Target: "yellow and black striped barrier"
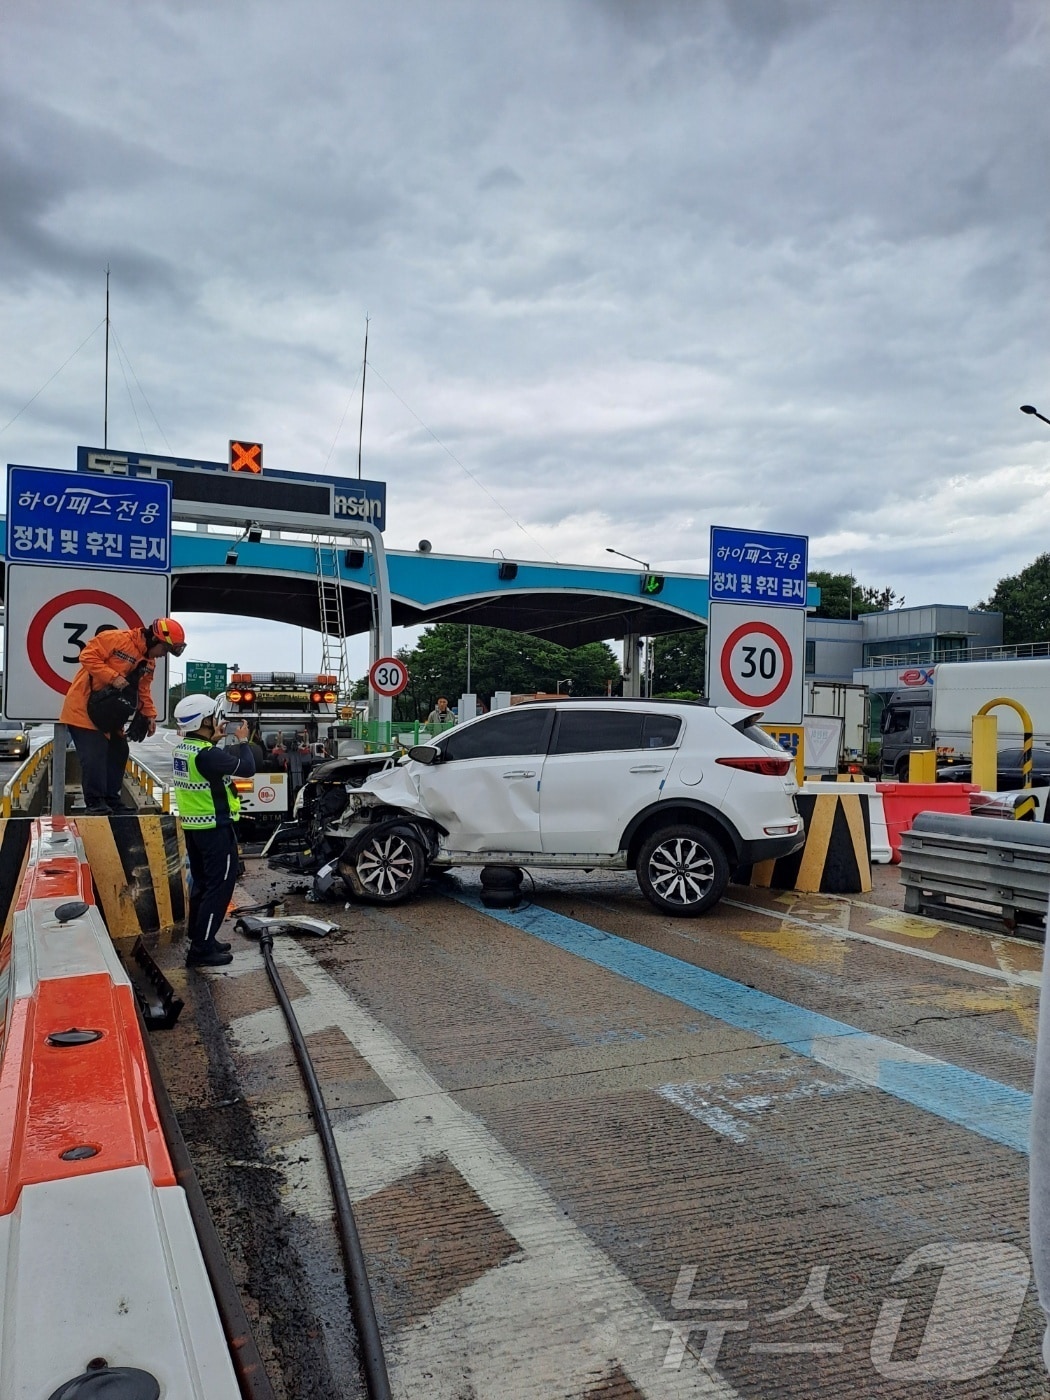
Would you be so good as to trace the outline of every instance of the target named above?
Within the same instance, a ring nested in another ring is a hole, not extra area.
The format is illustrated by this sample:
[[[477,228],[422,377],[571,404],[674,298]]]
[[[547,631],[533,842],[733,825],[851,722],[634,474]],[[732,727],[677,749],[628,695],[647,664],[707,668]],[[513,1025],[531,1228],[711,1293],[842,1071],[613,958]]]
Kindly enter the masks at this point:
[[[849,793],[847,784],[828,784],[835,789],[825,794],[800,793],[796,798],[807,832],[805,847],[790,856],[744,868],[736,878],[749,885],[816,893],[866,893],[872,889],[870,854],[870,815],[868,795]]]
[[[72,818],[83,843],[92,874],[96,896],[112,938],[136,937],[142,934],[160,935],[152,941],[164,942],[185,925],[187,902],[184,867],[185,847],[181,826],[175,816],[159,813],[142,813],[107,816],[77,816]]]

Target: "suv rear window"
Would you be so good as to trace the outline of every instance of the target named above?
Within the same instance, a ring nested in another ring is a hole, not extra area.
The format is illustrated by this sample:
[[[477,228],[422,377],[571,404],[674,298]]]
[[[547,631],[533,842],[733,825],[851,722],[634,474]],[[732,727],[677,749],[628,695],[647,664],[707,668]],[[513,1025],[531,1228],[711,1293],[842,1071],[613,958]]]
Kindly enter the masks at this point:
[[[766,748],[771,748],[780,753],[785,753],[784,749],[773,736],[755,724],[738,724],[733,726],[746,737]]]
[[[557,729],[551,752],[557,754],[618,751],[670,747],[677,742],[681,726],[680,719],[672,715],[627,711],[573,710],[559,712]]]

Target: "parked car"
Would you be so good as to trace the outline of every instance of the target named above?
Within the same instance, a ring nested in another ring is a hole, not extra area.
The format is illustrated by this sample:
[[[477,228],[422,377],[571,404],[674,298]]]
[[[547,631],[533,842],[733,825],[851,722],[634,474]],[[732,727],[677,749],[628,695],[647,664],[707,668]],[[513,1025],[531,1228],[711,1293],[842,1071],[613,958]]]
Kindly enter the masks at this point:
[[[24,759],[30,755],[30,740],[28,731],[20,724],[0,720],[0,757],[9,758]]]
[[[1022,748],[1018,745],[1000,749],[997,758],[997,791],[1004,792],[1019,790],[1023,787]],[[1031,787],[1050,787],[1050,745],[1033,745],[1032,756]],[[968,762],[938,770],[937,781],[972,782],[972,768]]]
[[[416,894],[427,872],[465,865],[578,869],[633,869],[645,898],[666,914],[690,916],[705,912],[721,898],[733,867],[781,857],[802,847],[806,833],[793,796],[797,790],[791,757],[757,726],[758,713],[695,703],[565,697],[559,701],[531,702],[469,720],[367,776],[350,760],[333,760],[315,768],[296,801],[298,839],[327,876],[336,871],[348,894],[374,903],[396,904]],[[268,851],[295,834],[282,828],[268,845]]]

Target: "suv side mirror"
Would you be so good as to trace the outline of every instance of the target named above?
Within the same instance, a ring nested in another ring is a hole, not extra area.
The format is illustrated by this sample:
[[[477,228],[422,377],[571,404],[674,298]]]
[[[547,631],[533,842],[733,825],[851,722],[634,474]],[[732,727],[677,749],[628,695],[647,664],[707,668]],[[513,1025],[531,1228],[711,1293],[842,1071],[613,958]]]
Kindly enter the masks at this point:
[[[408,757],[427,766],[438,762],[441,757],[441,752],[435,747],[428,745],[418,745],[408,748]]]

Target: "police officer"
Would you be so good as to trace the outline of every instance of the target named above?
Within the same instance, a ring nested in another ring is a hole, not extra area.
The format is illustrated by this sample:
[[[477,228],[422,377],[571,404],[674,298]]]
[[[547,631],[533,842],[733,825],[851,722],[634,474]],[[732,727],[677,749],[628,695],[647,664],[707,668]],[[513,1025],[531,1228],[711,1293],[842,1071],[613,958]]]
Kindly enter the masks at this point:
[[[147,722],[147,736],[155,733],[157,712],[150,692],[157,659],[167,654],[180,655],[187,649],[184,627],[172,618],[157,618],[146,627],[121,630],[111,626],[101,626],[80,651],[80,667],[65,696],[59,721],[67,725],[79,759],[85,804],[89,814],[107,815],[125,810],[121,790],[130,747],[121,727],[107,733],[97,728],[88,714],[87,703],[91,692],[109,686],[124,690],[131,684],[137,685],[137,707]]]
[[[176,800],[186,843],[192,885],[189,902],[187,966],[223,966],[233,961],[229,943],[215,938],[227,912],[238,874],[239,860],[236,826],[241,803],[231,784],[234,776],[249,777],[255,774],[255,760],[248,739],[248,722],[241,720],[232,734],[239,743],[230,747],[216,747],[226,728],[222,715],[222,701],[200,693],[184,697],[175,707],[174,718],[183,737],[173,751],[173,770]]]

